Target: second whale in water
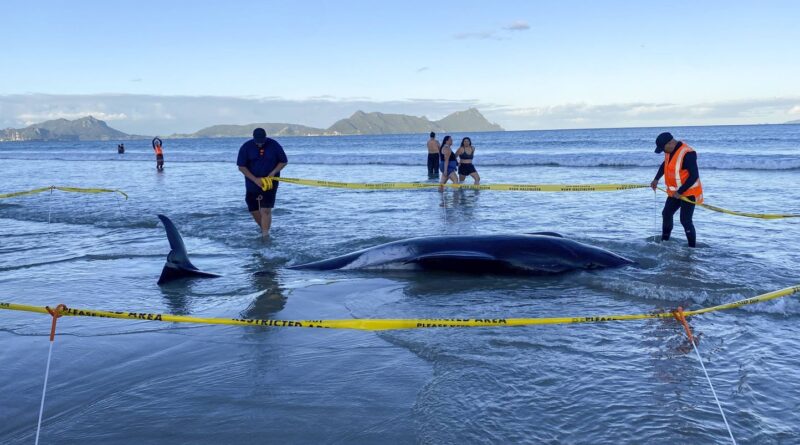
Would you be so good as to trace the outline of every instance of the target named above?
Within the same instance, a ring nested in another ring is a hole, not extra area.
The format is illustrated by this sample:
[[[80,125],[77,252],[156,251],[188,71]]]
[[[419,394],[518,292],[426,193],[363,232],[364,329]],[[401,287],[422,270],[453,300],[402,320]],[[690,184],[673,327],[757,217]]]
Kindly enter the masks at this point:
[[[530,234],[512,235],[431,236],[406,239],[383,244],[333,258],[289,267],[298,270],[405,269],[442,270],[459,272],[553,274],[579,269],[589,269],[617,267],[634,263],[628,259],[601,248],[568,239],[556,233],[543,232]]]

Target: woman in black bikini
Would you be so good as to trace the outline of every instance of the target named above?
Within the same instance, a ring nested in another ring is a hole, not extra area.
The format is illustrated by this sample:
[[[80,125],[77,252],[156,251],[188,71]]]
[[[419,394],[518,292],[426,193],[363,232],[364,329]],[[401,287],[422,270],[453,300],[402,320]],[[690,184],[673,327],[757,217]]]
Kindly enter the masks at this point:
[[[480,177],[472,162],[473,160],[475,149],[472,145],[470,137],[464,137],[459,148],[456,153],[459,158],[458,172],[459,176],[459,182],[463,182],[467,176],[472,176],[475,185],[479,185],[480,181]]]

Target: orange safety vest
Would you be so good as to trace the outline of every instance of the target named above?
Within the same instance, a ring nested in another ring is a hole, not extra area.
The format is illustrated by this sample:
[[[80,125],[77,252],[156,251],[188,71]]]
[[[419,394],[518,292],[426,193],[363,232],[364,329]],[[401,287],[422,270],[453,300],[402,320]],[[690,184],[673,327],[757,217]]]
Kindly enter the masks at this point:
[[[156,155],[163,155],[162,147],[159,145],[155,145],[154,148]]]
[[[684,143],[681,145],[670,159],[670,154],[665,152],[664,169],[665,181],[668,192],[676,192],[682,186],[689,176],[689,172],[683,168],[683,160],[686,154],[694,151],[691,147]],[[693,196],[697,204],[703,203],[703,191],[699,177],[696,182],[684,192],[683,196]]]

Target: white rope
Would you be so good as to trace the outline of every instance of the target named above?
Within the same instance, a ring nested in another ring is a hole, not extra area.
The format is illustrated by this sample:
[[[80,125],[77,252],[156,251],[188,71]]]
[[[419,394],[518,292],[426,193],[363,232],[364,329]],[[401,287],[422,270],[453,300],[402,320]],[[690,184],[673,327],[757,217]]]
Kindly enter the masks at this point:
[[[258,208],[258,221],[259,229],[262,233],[262,239],[264,238],[263,225],[263,220],[264,216],[261,211],[261,201],[263,196],[260,193],[257,198]]]
[[[52,198],[54,187],[51,187],[50,189],[50,193],[48,201],[48,224],[50,224],[51,220],[51,212],[52,202]]]
[[[121,207],[122,197],[118,195],[116,195],[116,201],[118,208],[118,217],[122,217],[122,212]]]
[[[35,445],[38,445],[42,419],[45,399],[46,392],[49,375],[49,370],[51,361],[51,357],[53,345],[53,341],[50,341],[49,351],[48,354],[44,384],[39,413],[35,441]]]
[[[441,191],[443,192],[440,192],[442,202],[443,214],[443,218],[445,226],[447,225],[447,204],[446,191]]]
[[[657,212],[658,214],[657,205],[657,193],[655,189],[654,192],[654,202],[653,206],[654,210],[654,232],[655,234],[654,241],[658,241],[660,237],[660,234],[658,230],[657,221]]]
[[[704,365],[703,360],[699,353],[698,349],[694,341],[695,340],[690,339],[703,371],[711,389],[713,395],[718,407],[725,425],[729,434],[731,440],[734,445],[736,445],[736,440],[735,440],[730,427],[728,423],[725,415],[714,388],[708,373]]]

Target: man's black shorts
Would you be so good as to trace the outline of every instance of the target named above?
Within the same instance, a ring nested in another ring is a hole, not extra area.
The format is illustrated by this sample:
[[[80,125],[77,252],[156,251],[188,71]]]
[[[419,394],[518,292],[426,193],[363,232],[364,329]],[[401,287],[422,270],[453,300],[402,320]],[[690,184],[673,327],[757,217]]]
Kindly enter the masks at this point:
[[[260,208],[274,208],[278,185],[276,180],[273,183],[273,188],[265,192],[247,192],[245,198],[248,207],[248,211],[253,212],[259,210],[259,204],[258,197],[261,196],[260,204]]]
[[[156,155],[157,162],[158,161],[163,162],[164,158],[163,155]]]

